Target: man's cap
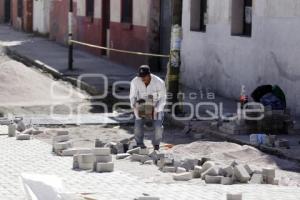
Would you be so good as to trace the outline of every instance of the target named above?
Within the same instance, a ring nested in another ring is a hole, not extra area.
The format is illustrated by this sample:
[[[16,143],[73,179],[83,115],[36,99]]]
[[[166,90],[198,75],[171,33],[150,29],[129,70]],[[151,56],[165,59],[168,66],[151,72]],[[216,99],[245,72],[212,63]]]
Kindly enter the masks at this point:
[[[144,77],[150,74],[151,74],[150,67],[147,65],[143,65],[139,67],[138,72],[138,76],[140,77]]]

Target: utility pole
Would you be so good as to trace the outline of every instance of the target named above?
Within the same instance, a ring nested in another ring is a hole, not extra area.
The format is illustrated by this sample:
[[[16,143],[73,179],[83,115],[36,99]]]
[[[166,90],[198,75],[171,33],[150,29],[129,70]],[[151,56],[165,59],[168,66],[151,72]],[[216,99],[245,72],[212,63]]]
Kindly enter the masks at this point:
[[[68,22],[68,43],[69,47],[68,60],[68,68],[69,70],[73,70],[73,43],[71,42],[73,35],[72,26],[73,10],[73,0],[69,0],[69,5]]]
[[[179,80],[180,68],[181,62],[180,55],[182,36],[182,0],[171,0],[172,2],[172,27],[171,38],[170,59],[168,65],[167,84],[167,88],[169,96],[169,102],[173,105],[178,102],[179,102],[178,96],[179,90]],[[178,113],[180,112],[179,106],[176,106],[175,112]]]

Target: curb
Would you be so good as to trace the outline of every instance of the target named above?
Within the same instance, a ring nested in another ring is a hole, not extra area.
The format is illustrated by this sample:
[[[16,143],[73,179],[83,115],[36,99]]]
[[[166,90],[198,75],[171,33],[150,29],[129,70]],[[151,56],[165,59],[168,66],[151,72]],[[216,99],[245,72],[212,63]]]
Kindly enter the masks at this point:
[[[44,72],[51,74],[54,78],[62,80],[71,83],[73,86],[85,91],[91,95],[94,96],[99,94],[99,93],[96,88],[82,81],[80,81],[75,78],[68,76],[66,76],[52,67],[42,62],[34,60],[30,58],[20,54],[16,51],[12,50],[8,47],[4,47],[4,50],[9,57],[15,60],[20,62],[29,67],[33,66],[43,71]],[[77,86],[80,85],[80,87]]]

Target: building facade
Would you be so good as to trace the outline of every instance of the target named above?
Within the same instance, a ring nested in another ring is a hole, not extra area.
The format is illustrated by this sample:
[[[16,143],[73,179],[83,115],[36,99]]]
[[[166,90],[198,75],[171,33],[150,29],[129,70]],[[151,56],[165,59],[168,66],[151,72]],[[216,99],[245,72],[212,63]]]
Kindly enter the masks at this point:
[[[74,0],[73,33],[76,40],[87,43],[100,46],[132,51],[158,53],[166,49],[161,49],[160,42],[161,4],[161,0]],[[66,45],[68,38],[68,1],[63,1],[53,0],[50,7],[50,38]],[[77,47],[97,55],[106,55],[112,60],[127,65],[138,66],[144,64],[149,64],[154,70],[158,70],[161,64],[160,59],[141,56],[117,53],[86,47]]]
[[[300,1],[296,0],[188,0],[183,2],[183,31],[181,80],[183,84],[197,89],[210,88],[221,95],[236,99],[240,96],[241,85],[245,85],[249,94],[257,87],[266,84],[279,85],[286,93],[288,106],[292,108],[292,112],[299,114],[300,110],[299,100],[300,94],[300,37],[299,33],[300,29]]]
[[[37,0],[33,1],[33,31],[37,33],[42,35],[46,35],[49,34],[49,30],[50,14],[50,9],[51,1],[53,0]]]
[[[27,32],[32,32],[33,22],[33,0],[11,0],[11,23],[14,28],[20,30]]]

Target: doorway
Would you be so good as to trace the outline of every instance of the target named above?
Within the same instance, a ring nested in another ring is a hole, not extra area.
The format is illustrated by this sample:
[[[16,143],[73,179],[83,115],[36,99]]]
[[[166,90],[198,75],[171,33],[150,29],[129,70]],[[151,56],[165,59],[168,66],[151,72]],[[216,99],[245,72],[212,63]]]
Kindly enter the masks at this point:
[[[5,23],[9,23],[11,18],[11,0],[5,0],[5,16],[4,21]]]
[[[102,46],[106,47],[110,47],[110,0],[102,0],[102,24],[103,22],[102,29]],[[102,55],[109,56],[109,51],[103,50],[102,53]]]
[[[25,28],[24,26],[25,31],[30,32],[32,32],[33,28],[33,0],[31,0],[27,1],[27,2],[25,10],[26,8],[26,15],[25,19],[26,21]]]

